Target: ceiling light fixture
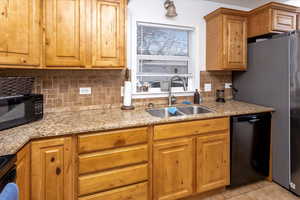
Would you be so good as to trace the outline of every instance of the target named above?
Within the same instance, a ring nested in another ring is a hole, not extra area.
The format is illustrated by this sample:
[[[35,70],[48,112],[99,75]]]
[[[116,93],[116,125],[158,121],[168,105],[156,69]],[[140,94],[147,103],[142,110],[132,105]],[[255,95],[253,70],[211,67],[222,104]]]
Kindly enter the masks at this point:
[[[167,11],[166,16],[169,17],[176,17],[178,15],[176,11],[176,7],[175,6],[174,1],[168,0],[166,0],[164,4],[164,6]]]

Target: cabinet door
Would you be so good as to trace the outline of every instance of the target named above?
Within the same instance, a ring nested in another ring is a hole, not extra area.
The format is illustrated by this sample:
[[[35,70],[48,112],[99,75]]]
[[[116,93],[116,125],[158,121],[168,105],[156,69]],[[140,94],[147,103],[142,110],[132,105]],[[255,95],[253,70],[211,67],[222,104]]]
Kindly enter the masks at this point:
[[[45,61],[46,66],[54,66],[75,67],[82,66],[86,63],[84,62],[85,50],[84,46],[85,32],[85,14],[84,10],[85,8],[84,4],[85,0],[45,0],[45,7],[44,11],[45,19],[45,33],[46,31],[45,48],[46,54]]]
[[[297,26],[297,13],[295,13],[279,10],[273,10],[273,30],[276,31],[291,31],[296,30]]]
[[[181,198],[189,195],[193,193],[194,162],[195,164],[194,140],[191,138],[187,138],[185,139],[179,139],[158,143],[154,145],[153,170],[153,187],[154,191],[153,195],[155,200],[171,200]]]
[[[235,16],[224,15],[224,35],[225,33],[224,40],[224,60],[225,68],[234,70],[244,70],[246,69],[247,61],[247,18],[243,17]]]
[[[0,3],[0,65],[20,65],[24,66],[29,65],[38,65],[39,63],[39,20],[39,0],[1,0]]]
[[[17,172],[16,184],[18,185],[19,189],[19,200],[30,200],[30,156],[31,158],[30,151],[30,145],[28,145],[22,148],[17,154],[16,170]]]
[[[47,140],[32,142],[32,161],[31,159],[32,166],[31,170],[32,178],[31,186],[32,190],[31,192],[32,200],[69,200],[74,199],[73,186],[74,179],[73,178],[73,166],[72,157],[71,138],[70,137],[66,138],[52,139]]]
[[[125,16],[124,18],[125,10],[125,0],[92,0],[92,36],[91,40],[92,50],[92,67],[107,67],[111,68],[118,67],[124,67],[125,51]]]
[[[202,192],[207,191],[221,187],[229,184],[229,138],[228,134],[215,134],[217,135],[205,136],[199,136],[197,139],[197,151],[196,149],[197,155],[197,192]]]

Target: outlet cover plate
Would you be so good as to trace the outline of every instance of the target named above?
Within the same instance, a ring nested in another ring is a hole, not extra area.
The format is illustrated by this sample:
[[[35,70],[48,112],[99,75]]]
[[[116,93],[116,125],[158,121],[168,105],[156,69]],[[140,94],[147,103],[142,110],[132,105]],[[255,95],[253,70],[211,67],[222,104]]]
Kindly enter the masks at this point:
[[[208,83],[204,84],[204,91],[206,92],[208,92],[212,91],[212,84],[211,83]]]
[[[80,88],[80,92],[79,90],[80,95],[90,95],[92,93],[91,88],[92,87],[83,87],[85,88]]]
[[[232,83],[225,83],[225,89],[230,89],[232,85]]]

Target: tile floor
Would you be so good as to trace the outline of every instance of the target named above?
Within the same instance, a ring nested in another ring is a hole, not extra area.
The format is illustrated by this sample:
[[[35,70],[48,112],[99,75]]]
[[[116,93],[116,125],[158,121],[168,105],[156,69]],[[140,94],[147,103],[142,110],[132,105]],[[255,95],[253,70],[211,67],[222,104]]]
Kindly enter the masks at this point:
[[[300,197],[297,197],[288,191],[284,189],[278,185],[277,184],[265,181],[264,181],[244,186],[234,189],[227,190],[220,194],[219,194],[204,198],[196,198],[192,200],[300,200]]]

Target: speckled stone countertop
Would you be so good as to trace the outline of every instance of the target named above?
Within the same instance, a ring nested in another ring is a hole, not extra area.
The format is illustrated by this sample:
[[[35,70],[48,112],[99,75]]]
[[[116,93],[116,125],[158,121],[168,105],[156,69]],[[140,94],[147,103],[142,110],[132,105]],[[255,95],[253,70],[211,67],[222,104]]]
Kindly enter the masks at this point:
[[[167,118],[162,118],[154,117],[145,111],[145,108],[137,108],[131,111],[123,111],[119,109],[96,110],[92,110],[73,112],[54,113],[46,114],[43,120],[29,124],[6,130],[0,131],[0,155],[14,154],[25,144],[32,139],[55,136],[67,135],[114,129],[134,127],[141,126],[182,121],[200,119],[220,117],[239,115],[246,114],[266,112],[271,112],[275,109],[236,101],[228,101],[224,103],[211,102],[203,102],[201,105],[215,111],[211,113]]]

